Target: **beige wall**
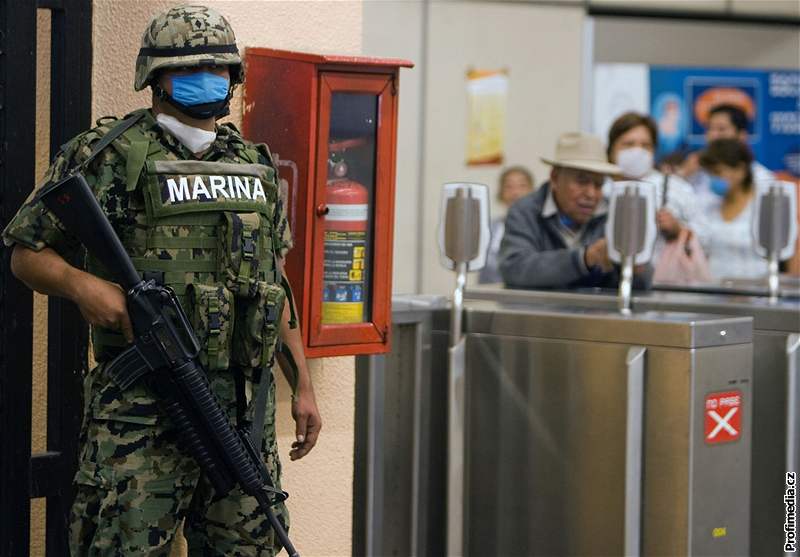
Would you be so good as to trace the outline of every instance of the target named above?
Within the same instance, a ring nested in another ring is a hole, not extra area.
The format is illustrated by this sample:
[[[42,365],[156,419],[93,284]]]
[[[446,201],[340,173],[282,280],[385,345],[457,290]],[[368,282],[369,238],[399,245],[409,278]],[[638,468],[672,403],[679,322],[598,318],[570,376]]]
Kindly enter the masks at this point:
[[[351,555],[351,526],[354,413],[354,364],[353,357],[311,361],[310,366],[324,425],[318,446],[305,459],[292,463],[287,456],[294,437],[294,424],[291,418],[289,392],[281,379],[278,397],[278,443],[284,466],[283,487],[292,494],[288,505],[292,516],[292,538],[303,555],[326,557]],[[236,32],[239,47],[263,46],[320,52],[361,53],[362,5],[360,0],[328,1],[252,1],[209,1],[205,3],[218,9],[229,18]],[[93,94],[93,119],[110,114],[118,116],[150,103],[148,92],[134,93],[132,87],[135,59],[143,31],[152,14],[178,2],[156,0],[95,0],[93,17],[94,57],[92,78]],[[46,354],[46,306],[37,298],[35,348],[38,385],[44,385],[43,362],[39,356]],[[38,99],[40,110],[36,131],[47,129],[47,100],[43,95],[49,83],[49,67],[45,56],[38,67]],[[31,555],[43,555],[43,533],[40,520],[42,504],[37,503]],[[42,134],[37,155],[40,176],[48,157],[46,136]],[[40,18],[40,51],[45,52],[48,18],[44,13]],[[44,448],[44,430],[34,427],[34,450]],[[36,424],[45,424],[44,406],[39,403],[34,410]],[[240,125],[241,107],[238,102],[233,105],[231,120]]]
[[[217,0],[199,2],[219,9],[229,20],[234,28],[240,49],[250,45],[319,52],[359,53],[361,49],[361,0],[326,1],[322,0]],[[140,46],[141,34],[153,14],[180,2],[161,0],[94,0],[94,31],[93,97],[93,113],[95,118],[108,114],[122,115],[149,102],[149,90],[135,94],[132,87],[136,54]],[[241,109],[233,106],[231,119],[238,123],[241,118]]]
[[[671,12],[708,12],[723,15],[751,15],[777,17],[800,17],[800,4],[795,0],[588,0],[588,4],[593,7],[597,6],[619,8],[646,8]],[[556,0],[563,2],[576,1],[574,0]]]
[[[538,160],[541,155],[551,155],[558,134],[579,127],[583,9],[577,6],[547,6],[523,3],[431,2],[427,31],[429,44],[426,73],[424,128],[425,132],[424,189],[417,228],[421,230],[424,248],[420,258],[422,269],[422,292],[439,294],[451,292],[455,276],[440,266],[436,241],[439,199],[442,184],[449,181],[476,181],[490,185],[494,193],[501,167],[465,167],[466,68],[493,69],[508,68],[509,84],[506,148],[507,164],[522,164],[533,170],[537,183],[547,178],[547,167]]]
[[[416,285],[415,258],[419,231],[416,225],[420,196],[420,163],[423,151],[421,139],[422,123],[421,113],[423,105],[422,94],[424,67],[423,48],[424,2],[401,0],[365,1],[363,13],[363,53],[370,56],[403,58],[415,62],[415,68],[401,70],[398,127],[393,282],[393,293],[415,293]]]
[[[800,68],[800,31],[795,27],[771,25],[755,25],[667,20],[660,21],[631,18],[617,18],[597,17],[594,26],[594,58],[597,63],[605,62],[734,67]]]
[[[436,236],[440,188],[445,181],[472,180],[489,184],[494,190],[501,167],[465,167],[466,68],[508,68],[510,72],[507,137],[507,164],[524,164],[533,170],[538,181],[545,179],[546,170],[537,157],[550,152],[559,133],[579,126],[581,58],[583,10],[575,1],[561,6],[495,2],[411,2],[401,0],[364,3],[364,52],[371,55],[396,56],[411,59],[416,68],[402,73],[400,102],[394,268],[394,292],[446,293],[451,290],[454,277],[439,266]]]
[[[32,453],[42,452],[47,449],[47,350],[47,297],[34,293],[33,305],[34,327],[33,333],[32,382],[32,410],[31,449]],[[35,125],[35,174],[37,182],[42,179],[49,162],[50,137],[49,118],[50,86],[50,45],[51,23],[49,10],[38,9],[37,14],[37,57],[36,93],[37,111]],[[31,500],[30,555],[34,556],[45,555],[45,545],[42,533],[45,526],[46,501],[42,499]]]

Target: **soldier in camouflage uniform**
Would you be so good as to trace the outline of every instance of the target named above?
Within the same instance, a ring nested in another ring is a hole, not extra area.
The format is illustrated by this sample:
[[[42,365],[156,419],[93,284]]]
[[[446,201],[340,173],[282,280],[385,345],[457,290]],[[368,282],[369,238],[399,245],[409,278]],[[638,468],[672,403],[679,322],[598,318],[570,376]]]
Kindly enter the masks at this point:
[[[276,169],[267,146],[247,143],[232,125],[216,125],[216,118],[226,114],[231,91],[245,76],[230,24],[214,10],[200,6],[179,6],[154,17],[144,35],[136,65],[135,90],[153,89],[153,108],[136,111],[122,120],[106,118],[62,147],[49,170],[44,183],[57,181],[90,159],[82,171],[141,275],[172,286],[191,319],[202,346],[201,358],[213,389],[231,418],[252,427],[273,481],[279,488],[280,468],[274,430],[275,386],[271,367],[278,335],[292,353],[297,365],[282,367],[292,385],[297,437],[289,456],[301,459],[315,444],[321,425],[282,264],[291,243],[284,209],[278,194]],[[133,338],[123,291],[109,280],[110,273],[89,256],[85,272],[66,262],[80,249],[73,235],[32,195],[2,234],[6,245],[13,246],[12,271],[34,290],[73,299],[92,328],[93,349],[99,365],[84,378],[85,409],[70,535],[72,555],[167,555],[178,525],[185,518],[184,531],[191,555],[248,556],[274,555],[278,550],[271,528],[254,500],[237,489],[219,500],[193,460],[179,450],[179,435],[142,381],[122,390],[104,372],[105,365]],[[118,136],[106,147],[95,152],[99,141],[110,133]],[[288,516],[282,504],[274,510],[288,528]]]

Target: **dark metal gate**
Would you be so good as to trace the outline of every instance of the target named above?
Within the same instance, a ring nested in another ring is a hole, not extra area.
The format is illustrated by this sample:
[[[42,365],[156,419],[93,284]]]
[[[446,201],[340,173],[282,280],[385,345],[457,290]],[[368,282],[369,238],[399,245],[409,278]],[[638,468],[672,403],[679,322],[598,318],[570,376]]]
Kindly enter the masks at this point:
[[[51,297],[48,306],[47,392],[47,449],[45,453],[31,454],[32,400],[32,352],[33,316],[31,291],[12,276],[9,266],[9,250],[3,247],[0,256],[0,557],[28,556],[30,544],[30,499],[46,497],[46,555],[62,557],[67,554],[67,520],[72,493],[72,480],[76,459],[76,445],[81,413],[80,376],[86,361],[86,328],[75,306]],[[6,225],[32,189],[35,179],[35,159],[37,8],[51,10],[50,153],[54,154],[63,142],[89,126],[91,117],[92,0],[0,0],[0,229]]]

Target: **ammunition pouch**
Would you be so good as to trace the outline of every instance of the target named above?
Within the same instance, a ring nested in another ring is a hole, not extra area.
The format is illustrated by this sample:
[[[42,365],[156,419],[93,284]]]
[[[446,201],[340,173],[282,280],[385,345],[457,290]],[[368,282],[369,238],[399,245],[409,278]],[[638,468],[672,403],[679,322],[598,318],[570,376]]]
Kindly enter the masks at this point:
[[[275,345],[278,336],[285,298],[285,291],[280,285],[261,281],[256,281],[255,286],[255,296],[246,302],[244,309],[237,314],[234,330],[232,360],[234,364],[245,367],[269,369],[273,365]]]
[[[264,270],[274,270],[271,248],[272,241],[268,229],[261,224],[266,220],[257,213],[245,213],[225,212],[219,236],[218,261],[218,276],[228,289],[239,297],[253,297],[257,295],[256,291],[260,267]]]
[[[190,321],[201,348],[199,355],[200,362],[207,371],[215,371],[227,369],[230,363],[235,314],[233,295],[228,289],[220,285],[215,286],[200,284],[192,284],[187,287]]]

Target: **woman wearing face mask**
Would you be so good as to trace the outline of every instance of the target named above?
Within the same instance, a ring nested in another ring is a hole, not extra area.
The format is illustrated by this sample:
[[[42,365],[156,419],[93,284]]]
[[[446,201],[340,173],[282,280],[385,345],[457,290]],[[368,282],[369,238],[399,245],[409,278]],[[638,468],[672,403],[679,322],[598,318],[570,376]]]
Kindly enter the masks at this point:
[[[737,139],[719,139],[711,143],[701,155],[700,162],[704,169],[711,174],[711,190],[716,196],[716,200],[708,206],[709,233],[708,246],[708,254],[711,271],[715,278],[757,278],[766,275],[766,262],[755,253],[752,245],[751,230],[754,190],[751,168],[753,157],[748,146]]]
[[[656,221],[660,233],[653,256],[653,263],[656,268],[654,280],[666,282],[662,277],[669,276],[676,280],[687,282],[708,279],[707,274],[701,269],[702,263],[692,269],[659,269],[659,259],[668,244],[679,240],[686,247],[694,244],[696,252],[700,250],[697,240],[704,244],[707,234],[707,229],[703,215],[698,211],[696,198],[693,188],[681,177],[673,174],[665,175],[654,168],[654,154],[657,144],[657,124],[651,117],[630,111],[617,118],[609,129],[608,146],[609,161],[620,167],[624,173],[619,178],[625,180],[637,180],[650,183],[655,187],[657,212]],[[691,249],[687,248],[687,257],[691,257]]]

